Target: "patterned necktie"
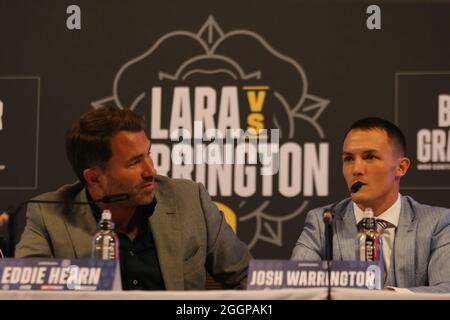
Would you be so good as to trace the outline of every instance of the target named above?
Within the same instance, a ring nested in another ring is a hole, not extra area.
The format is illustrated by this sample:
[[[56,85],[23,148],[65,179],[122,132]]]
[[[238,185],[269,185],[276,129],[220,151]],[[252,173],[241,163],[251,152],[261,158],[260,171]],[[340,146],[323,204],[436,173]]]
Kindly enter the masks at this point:
[[[377,225],[377,230],[380,234],[385,232],[386,229],[393,228],[397,228],[393,224],[389,222],[382,219],[376,219]],[[364,228],[364,224],[362,219],[357,225],[357,229],[360,231]]]
[[[376,219],[377,225],[377,229],[379,233],[383,233],[385,229],[394,228],[396,226],[391,223],[382,219]]]

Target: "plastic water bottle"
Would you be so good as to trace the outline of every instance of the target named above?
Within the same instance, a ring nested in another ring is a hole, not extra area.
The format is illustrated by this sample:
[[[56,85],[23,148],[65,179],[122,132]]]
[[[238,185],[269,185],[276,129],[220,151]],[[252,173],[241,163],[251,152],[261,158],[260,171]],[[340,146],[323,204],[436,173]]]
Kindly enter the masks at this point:
[[[106,209],[102,213],[101,219],[98,225],[99,230],[97,232],[94,236],[92,243],[92,258],[96,259],[109,260],[115,260],[119,259],[119,245],[118,238],[114,230],[114,224],[111,218],[112,216],[110,211]]]
[[[357,259],[359,258],[360,261],[368,261],[377,262],[381,267],[382,263],[382,247],[381,238],[379,233],[377,229],[377,223],[372,208],[366,208],[363,217],[360,230],[358,230],[357,241]]]

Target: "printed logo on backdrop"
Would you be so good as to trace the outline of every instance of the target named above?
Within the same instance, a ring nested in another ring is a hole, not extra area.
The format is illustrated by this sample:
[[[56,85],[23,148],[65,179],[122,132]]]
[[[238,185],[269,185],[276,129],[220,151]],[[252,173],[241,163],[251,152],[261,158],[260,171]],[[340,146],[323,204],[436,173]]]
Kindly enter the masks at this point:
[[[9,77],[0,76],[0,190],[37,189],[38,158],[39,93],[40,77],[8,76]]]
[[[230,225],[251,248],[260,241],[283,246],[283,225],[307,210],[311,199],[329,196],[329,144],[319,120],[330,101],[310,93],[306,73],[298,62],[272,47],[270,42],[254,31],[244,30],[224,31],[211,15],[199,30],[178,30],[162,35],[148,50],[124,63],[113,80],[112,96],[91,102],[94,109],[103,105],[112,105],[137,111],[145,117],[152,146],[152,156],[159,174],[177,178],[184,178],[203,183]]]
[[[450,185],[447,179],[442,179],[442,174],[450,174],[450,72],[404,72],[396,74],[397,88],[397,122],[405,134],[408,145],[408,155],[412,160],[412,165],[404,183],[404,189],[450,189]]]

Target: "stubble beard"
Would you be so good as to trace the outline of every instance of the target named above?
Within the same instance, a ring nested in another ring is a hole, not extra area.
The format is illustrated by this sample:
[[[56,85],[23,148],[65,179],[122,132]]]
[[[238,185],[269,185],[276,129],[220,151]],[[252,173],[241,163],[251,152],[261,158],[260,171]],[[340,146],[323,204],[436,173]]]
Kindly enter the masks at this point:
[[[141,206],[150,204],[153,201],[154,197],[154,191],[147,191],[139,190],[139,189],[134,191],[134,192],[130,194],[130,199],[129,201],[131,206]]]

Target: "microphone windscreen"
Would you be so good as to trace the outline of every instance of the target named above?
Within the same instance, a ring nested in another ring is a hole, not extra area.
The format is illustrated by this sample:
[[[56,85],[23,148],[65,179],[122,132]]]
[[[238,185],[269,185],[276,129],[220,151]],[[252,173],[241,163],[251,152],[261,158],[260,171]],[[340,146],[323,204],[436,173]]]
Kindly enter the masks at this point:
[[[0,216],[0,227],[1,227],[9,221],[9,215],[5,212],[3,213],[1,213]]]
[[[331,210],[326,210],[323,214],[323,219],[324,223],[327,223],[332,221],[333,219],[333,215]]]
[[[355,182],[351,187],[351,193],[355,193],[358,192],[363,185],[363,183],[359,181]]]

